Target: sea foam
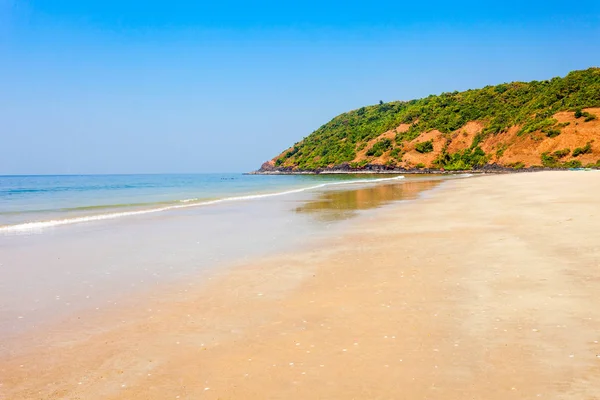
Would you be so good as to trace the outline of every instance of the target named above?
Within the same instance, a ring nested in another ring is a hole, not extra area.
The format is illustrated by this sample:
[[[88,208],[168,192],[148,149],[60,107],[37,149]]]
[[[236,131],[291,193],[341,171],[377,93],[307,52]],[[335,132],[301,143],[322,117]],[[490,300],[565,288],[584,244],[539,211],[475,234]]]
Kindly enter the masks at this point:
[[[214,200],[200,201],[196,198],[180,200],[178,204],[146,209],[120,212],[109,213],[40,221],[34,221],[11,225],[0,226],[0,233],[21,233],[41,231],[45,229],[59,226],[98,221],[109,220],[132,216],[156,213],[179,209],[212,205],[221,203],[259,199],[293,194],[336,185],[346,185],[372,183],[387,181],[399,180],[404,178],[404,176],[395,176],[397,177],[370,179],[364,179],[343,181],[322,183],[323,184],[277,192],[226,197]]]

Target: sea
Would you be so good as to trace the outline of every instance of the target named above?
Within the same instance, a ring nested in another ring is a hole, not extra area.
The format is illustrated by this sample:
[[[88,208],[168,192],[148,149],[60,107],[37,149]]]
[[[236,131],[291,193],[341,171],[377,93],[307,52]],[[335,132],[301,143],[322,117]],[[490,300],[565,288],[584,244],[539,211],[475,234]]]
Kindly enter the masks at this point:
[[[56,226],[159,212],[175,209],[212,205],[220,203],[279,196],[327,187],[332,185],[387,181],[402,178],[397,176],[390,177],[355,175],[286,175],[282,176],[264,175],[222,174],[149,174],[145,175],[50,175],[28,176],[0,176],[0,233],[15,232],[32,232]]]
[[[0,176],[0,352],[11,350],[2,347],[3,339],[20,335],[77,314],[114,306],[133,293],[160,289],[163,284],[207,277],[217,269],[234,263],[255,262],[265,255],[291,250],[296,251],[329,235],[342,235],[344,223],[395,202],[414,199],[439,185],[443,180],[463,177],[345,174],[293,175],[194,174],[138,175],[72,175]]]

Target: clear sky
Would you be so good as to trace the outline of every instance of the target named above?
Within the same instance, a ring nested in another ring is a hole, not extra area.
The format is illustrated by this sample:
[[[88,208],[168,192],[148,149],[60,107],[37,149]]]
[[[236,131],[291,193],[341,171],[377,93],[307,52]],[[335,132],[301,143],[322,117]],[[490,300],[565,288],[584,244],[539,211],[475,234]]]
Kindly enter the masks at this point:
[[[73,173],[239,172],[258,168],[260,164],[299,140],[341,112],[377,102],[418,98],[434,93],[480,87],[515,80],[542,80],[600,64],[600,1],[438,1],[253,1],[0,0],[0,174]]]

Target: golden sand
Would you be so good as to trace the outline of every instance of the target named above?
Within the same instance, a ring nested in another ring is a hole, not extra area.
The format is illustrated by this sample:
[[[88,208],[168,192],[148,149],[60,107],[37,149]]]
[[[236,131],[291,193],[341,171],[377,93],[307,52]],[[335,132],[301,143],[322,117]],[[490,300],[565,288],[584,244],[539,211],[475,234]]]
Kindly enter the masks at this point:
[[[145,304],[112,311],[67,331],[37,333],[37,345],[0,361],[0,399],[514,399],[599,399],[600,391],[600,172],[546,172],[542,173],[487,176],[448,182],[422,200],[390,206],[374,216],[349,223],[345,233],[295,254],[284,254],[242,265],[213,277],[207,284],[182,285],[154,295]]]

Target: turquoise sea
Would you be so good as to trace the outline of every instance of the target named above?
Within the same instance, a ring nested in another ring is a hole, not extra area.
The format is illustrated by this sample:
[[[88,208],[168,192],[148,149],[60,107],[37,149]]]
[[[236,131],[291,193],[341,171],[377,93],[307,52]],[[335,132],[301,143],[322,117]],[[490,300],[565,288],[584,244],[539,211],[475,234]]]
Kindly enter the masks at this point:
[[[42,229],[47,227],[105,219],[111,219],[181,208],[204,206],[219,203],[282,195],[342,183],[380,181],[396,178],[361,175],[310,175],[276,176],[231,174],[141,174],[137,175],[51,175],[29,176],[0,176],[0,232],[23,232]]]

